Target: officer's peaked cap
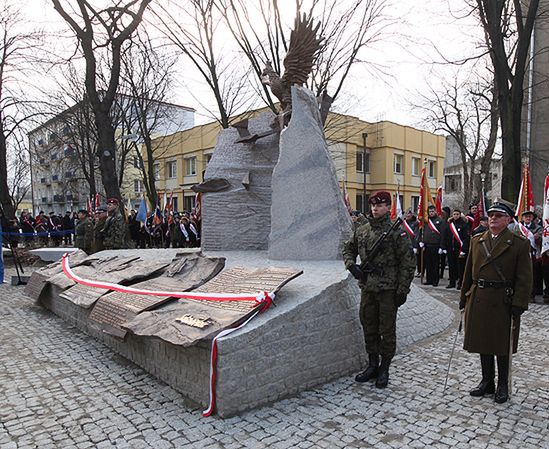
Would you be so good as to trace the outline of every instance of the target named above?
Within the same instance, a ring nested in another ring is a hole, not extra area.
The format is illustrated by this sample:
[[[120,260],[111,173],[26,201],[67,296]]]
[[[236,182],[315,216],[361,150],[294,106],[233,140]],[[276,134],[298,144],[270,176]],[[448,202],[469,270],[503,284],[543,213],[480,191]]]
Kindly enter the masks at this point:
[[[499,212],[507,215],[513,218],[514,214],[514,213],[510,207],[505,204],[498,202],[494,202],[487,211],[488,214],[492,212]]]

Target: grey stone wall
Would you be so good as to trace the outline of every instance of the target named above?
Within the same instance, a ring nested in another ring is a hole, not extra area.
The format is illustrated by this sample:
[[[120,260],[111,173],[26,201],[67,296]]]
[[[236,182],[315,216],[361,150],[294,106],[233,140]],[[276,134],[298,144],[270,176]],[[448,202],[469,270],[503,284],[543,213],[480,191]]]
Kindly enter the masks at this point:
[[[230,128],[222,131],[219,135],[215,150],[205,172],[205,180],[216,178],[223,178],[228,180],[232,186],[226,191],[203,194],[202,238],[202,249],[207,250],[248,250],[267,249],[271,220],[271,182],[272,172],[279,156],[279,134],[276,133],[258,140],[254,143],[234,143],[240,138],[236,129]],[[275,117],[273,113],[266,113],[249,121],[249,130],[251,134],[269,131]],[[248,190],[242,184],[242,179],[249,172],[250,185]]]
[[[350,237],[351,221],[340,190],[332,160],[329,154],[316,98],[308,89],[297,86],[292,86],[292,116],[288,126],[281,134],[279,160],[273,172],[272,183],[271,232],[269,238],[269,259],[327,260],[341,259],[343,242]]]

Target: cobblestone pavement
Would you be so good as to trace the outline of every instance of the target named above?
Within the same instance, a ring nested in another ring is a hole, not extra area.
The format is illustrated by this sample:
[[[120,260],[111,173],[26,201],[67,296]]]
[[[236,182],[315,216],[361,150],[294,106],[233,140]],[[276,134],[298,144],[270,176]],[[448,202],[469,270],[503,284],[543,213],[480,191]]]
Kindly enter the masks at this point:
[[[443,333],[406,348],[394,358],[389,388],[379,391],[371,384],[357,384],[350,378],[343,378],[297,396],[229,419],[203,418],[199,409],[186,403],[180,394],[32,302],[19,287],[0,286],[0,342],[0,448],[122,448],[169,447],[209,448],[370,447],[381,448],[425,447],[444,448],[534,448],[549,447],[549,387],[548,378],[549,305],[535,304],[524,316],[519,353],[514,360],[514,393],[509,403],[497,406],[491,398],[471,398],[467,392],[478,382],[479,364],[476,355],[465,353],[458,338],[447,390],[443,393],[445,374],[458,322]],[[429,293],[455,306],[458,292],[439,288],[426,287]]]

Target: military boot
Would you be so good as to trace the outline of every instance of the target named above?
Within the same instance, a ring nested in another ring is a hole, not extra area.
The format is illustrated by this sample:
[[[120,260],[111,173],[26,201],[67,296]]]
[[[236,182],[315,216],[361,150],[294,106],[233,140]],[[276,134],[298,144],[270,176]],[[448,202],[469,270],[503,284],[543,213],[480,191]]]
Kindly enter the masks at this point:
[[[378,375],[376,382],[376,388],[384,388],[387,386],[389,378],[389,368],[393,355],[382,354],[381,358],[381,362]]]
[[[495,377],[494,357],[491,355],[480,355],[481,361],[482,379],[478,386],[474,389],[470,391],[470,395],[476,397],[481,397],[487,394],[493,394],[495,391],[494,375]]]
[[[371,379],[375,379],[378,375],[379,361],[379,354],[375,353],[369,355],[369,364],[367,368],[363,371],[356,375],[355,381],[360,382],[366,382]]]
[[[494,399],[496,403],[503,403],[507,401],[509,397],[508,391],[509,357],[507,356],[497,356],[498,376],[498,383]]]

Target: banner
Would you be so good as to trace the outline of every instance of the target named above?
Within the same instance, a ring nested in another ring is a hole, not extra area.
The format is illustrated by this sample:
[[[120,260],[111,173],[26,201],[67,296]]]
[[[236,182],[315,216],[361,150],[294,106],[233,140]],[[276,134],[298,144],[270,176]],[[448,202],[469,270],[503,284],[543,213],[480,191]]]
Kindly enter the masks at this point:
[[[419,222],[418,224],[420,228],[423,228],[424,224],[428,222],[428,211],[429,203],[433,204],[432,196],[431,196],[426,174],[426,170],[427,160],[424,161],[424,166],[421,173],[420,191],[420,195],[417,214]]]
[[[543,254],[549,250],[549,189],[549,175],[545,178],[544,192],[544,196],[543,219],[542,224],[543,228],[542,239],[542,243],[541,254]]]
[[[343,181],[343,187],[342,185],[343,193],[343,197],[345,205],[350,215],[352,213],[352,209],[351,207],[349,195],[346,186],[345,181]]]
[[[523,170],[521,184],[518,198],[517,202],[517,206],[515,214],[520,221],[523,212],[527,211],[534,212],[535,208],[531,183],[529,168],[527,164],[525,164]]]
[[[437,188],[436,200],[435,205],[438,217],[439,216],[440,217],[444,216],[442,215],[443,193],[443,189],[442,185]]]

